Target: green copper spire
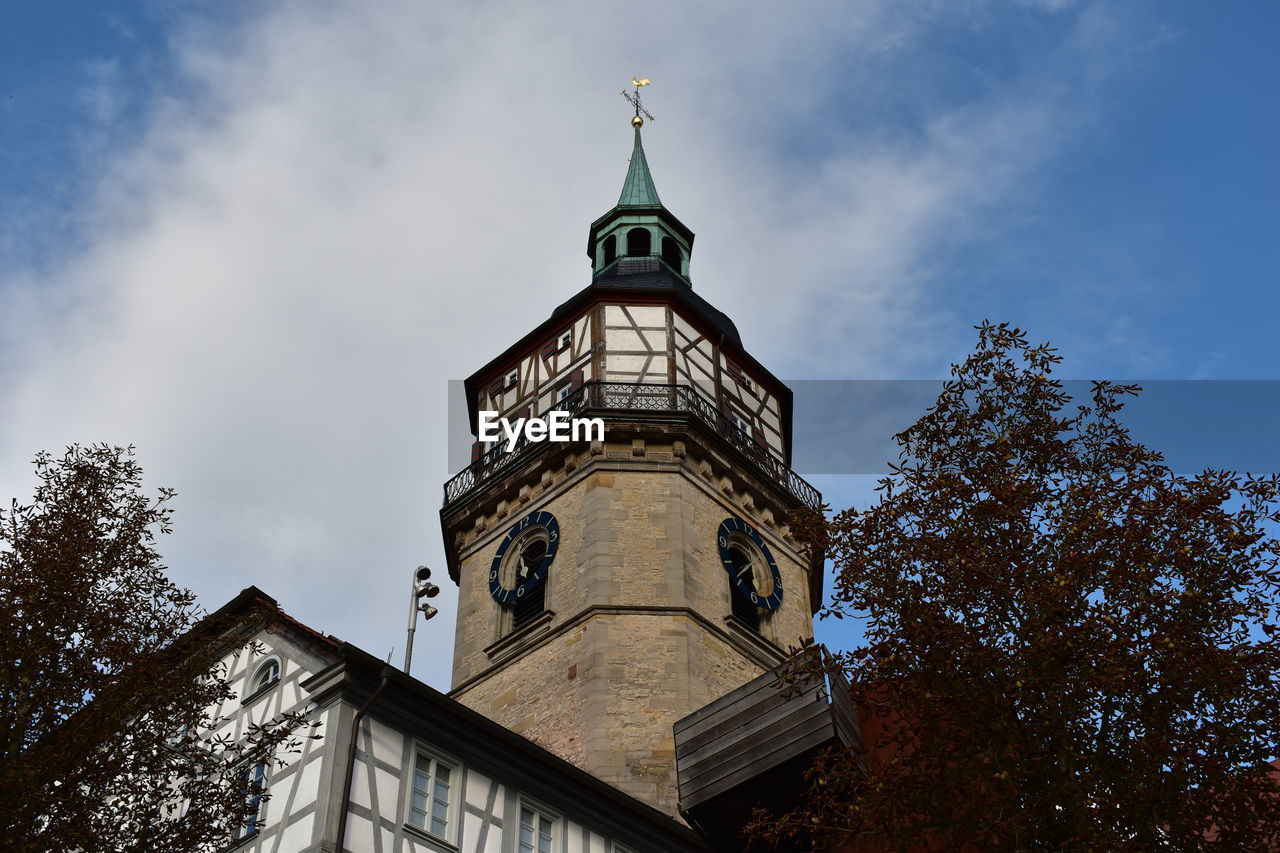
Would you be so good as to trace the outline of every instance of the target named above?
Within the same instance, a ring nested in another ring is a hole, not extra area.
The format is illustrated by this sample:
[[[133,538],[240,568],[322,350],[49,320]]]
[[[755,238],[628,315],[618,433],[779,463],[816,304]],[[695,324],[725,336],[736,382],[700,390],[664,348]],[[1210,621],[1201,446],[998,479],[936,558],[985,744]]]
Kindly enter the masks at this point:
[[[640,128],[636,126],[634,146],[629,168],[617,206],[622,207],[656,207],[661,205],[646,159],[641,140]]]

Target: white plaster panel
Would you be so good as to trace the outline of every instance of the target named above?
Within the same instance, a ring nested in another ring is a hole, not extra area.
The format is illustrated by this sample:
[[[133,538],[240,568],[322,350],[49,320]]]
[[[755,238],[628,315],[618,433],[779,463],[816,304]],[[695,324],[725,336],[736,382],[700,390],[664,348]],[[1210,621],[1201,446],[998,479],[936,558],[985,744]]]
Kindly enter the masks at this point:
[[[691,369],[695,369],[703,373],[709,377],[714,374],[712,360],[709,352],[704,352],[699,347],[695,347],[685,352],[687,364]]]
[[[467,769],[466,776],[465,799],[468,804],[480,809],[485,807],[490,787],[492,783],[489,778],[473,770]]]
[[[646,343],[639,333],[631,329],[617,329],[611,328],[606,330],[605,335],[606,347],[609,352],[624,351],[643,351],[647,349]]]
[[[567,823],[567,836],[566,853],[584,853],[584,847],[582,841],[582,829],[578,825],[571,823]]]
[[[484,849],[483,851],[477,851],[477,853],[502,853],[504,840],[504,830],[492,824],[489,828]]]
[[[349,849],[357,851],[370,851],[370,853],[374,850],[374,826],[371,821],[348,810],[347,835],[346,845]]]
[[[370,717],[370,733],[374,758],[396,766],[400,765],[404,743],[401,733],[389,727]]]
[[[643,371],[650,357],[645,355],[619,355],[609,354],[607,362],[609,373],[619,372],[626,373],[639,373]]]
[[[352,782],[352,793],[351,802],[368,808],[372,808],[370,796],[368,778],[368,769],[365,761],[357,756],[354,764]]]
[[[311,757],[297,769],[296,781],[298,786],[298,792],[294,799],[294,808],[295,812],[303,809],[315,801],[319,790],[321,766],[322,762],[320,755],[321,751],[317,748],[315,757]]]
[[[463,817],[461,847],[464,853],[478,853],[476,846],[482,824],[481,817],[467,812]],[[491,833],[495,830],[491,828]]]
[[[375,783],[377,787],[377,792],[380,815],[395,820],[399,809],[400,786],[398,777],[382,769],[375,769]]]
[[[606,839],[602,836],[592,832],[589,835],[589,840],[588,853],[607,853],[608,849]]]
[[[617,305],[605,305],[605,322],[606,326],[622,325],[629,325],[629,321],[623,311],[622,307]]]
[[[636,325],[643,327],[656,327],[664,329],[667,325],[666,316],[666,308],[662,306],[627,306],[627,311]]]
[[[665,328],[658,329],[643,329],[641,333],[645,346],[652,351],[665,351],[668,345],[667,338],[667,333]]]
[[[306,849],[310,845],[314,821],[314,812],[296,819],[282,828],[277,844],[277,848],[284,853],[289,853]]]

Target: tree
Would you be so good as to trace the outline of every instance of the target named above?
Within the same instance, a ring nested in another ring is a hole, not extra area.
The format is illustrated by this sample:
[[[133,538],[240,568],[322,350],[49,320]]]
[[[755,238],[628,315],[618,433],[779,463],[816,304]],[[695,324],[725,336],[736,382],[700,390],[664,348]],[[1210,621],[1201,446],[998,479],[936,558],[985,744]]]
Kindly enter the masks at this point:
[[[1122,851],[1280,850],[1280,783],[1274,769],[1280,725],[1280,653],[1276,627],[1280,588],[1275,530],[1280,479],[1209,470],[1189,478],[1173,473],[1159,453],[1136,443],[1118,416],[1136,386],[1094,382],[1089,400],[1072,400],[1051,374],[1060,357],[1007,325],[983,324],[976,351],[953,370],[934,406],[896,438],[902,451],[873,506],[807,522],[838,572],[826,617],[865,619],[865,643],[828,661],[849,678],[865,718],[864,744],[857,750],[827,753],[810,769],[810,788],[797,810],[777,818],[758,813],[750,831],[759,839],[800,838],[862,850]]]
[[[231,695],[222,664],[229,654],[246,653],[243,626],[202,618],[193,594],[169,581],[155,546],[157,535],[170,532],[172,490],[162,489],[154,500],[142,493],[142,472],[129,448],[76,446],[59,459],[42,452],[35,461],[38,483],[32,503],[0,511],[0,744],[0,845],[7,851],[197,851],[225,848],[234,829],[252,818],[260,791],[246,780],[246,769],[295,751],[311,723],[297,714],[255,728],[241,741],[208,734],[216,725],[212,709]]]

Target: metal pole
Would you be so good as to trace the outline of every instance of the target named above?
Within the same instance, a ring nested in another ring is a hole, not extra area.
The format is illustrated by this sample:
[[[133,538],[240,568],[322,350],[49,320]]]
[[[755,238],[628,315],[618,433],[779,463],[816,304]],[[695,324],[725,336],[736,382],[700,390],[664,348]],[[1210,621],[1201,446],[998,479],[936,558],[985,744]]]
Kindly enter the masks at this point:
[[[419,611],[421,610],[425,618],[429,620],[439,612],[422,599],[434,598],[440,591],[439,587],[429,581],[431,570],[425,566],[418,566],[415,570],[413,582],[411,586],[410,607],[405,654],[404,671],[409,675],[412,655],[414,636]]]
[[[407,634],[407,642],[405,652],[403,671],[407,674],[411,674],[410,669],[413,646],[414,635],[416,628],[416,624],[418,613],[418,594],[416,586],[411,587],[410,606]]]

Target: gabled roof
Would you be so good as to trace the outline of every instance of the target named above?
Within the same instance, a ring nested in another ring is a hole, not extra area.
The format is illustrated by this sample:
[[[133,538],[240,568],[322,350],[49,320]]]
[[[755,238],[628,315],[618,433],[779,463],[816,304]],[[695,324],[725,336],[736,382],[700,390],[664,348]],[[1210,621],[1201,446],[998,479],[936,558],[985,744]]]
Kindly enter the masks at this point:
[[[222,635],[249,635],[264,625],[273,625],[283,628],[303,644],[315,648],[328,658],[344,644],[339,638],[317,631],[290,616],[282,610],[276,600],[254,585],[244,589],[235,597],[199,622],[189,634],[193,637],[210,632]]]

